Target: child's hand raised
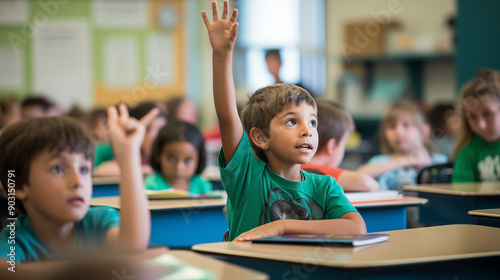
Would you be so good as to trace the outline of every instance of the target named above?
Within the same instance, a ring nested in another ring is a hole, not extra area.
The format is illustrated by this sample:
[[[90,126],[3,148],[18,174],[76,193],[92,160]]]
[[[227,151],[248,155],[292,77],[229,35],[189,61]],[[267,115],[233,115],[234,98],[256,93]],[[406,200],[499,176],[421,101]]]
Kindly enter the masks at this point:
[[[237,36],[237,30],[238,24],[236,21],[238,13],[238,9],[234,9],[232,13],[231,17],[228,21],[228,15],[229,5],[228,1],[224,1],[223,13],[220,20],[218,16],[217,6],[217,2],[213,0],[212,5],[213,23],[210,22],[205,11],[202,11],[202,17],[207,28],[211,45],[214,53],[223,52],[227,52],[232,50]]]
[[[116,108],[112,106],[108,107],[108,124],[110,139],[114,152],[119,160],[120,156],[131,151],[139,151],[142,143],[147,125],[148,125],[155,119],[159,112],[156,108],[152,110],[142,118],[139,121],[133,118],[130,118],[127,108],[124,103],[119,105],[120,114],[118,115]]]

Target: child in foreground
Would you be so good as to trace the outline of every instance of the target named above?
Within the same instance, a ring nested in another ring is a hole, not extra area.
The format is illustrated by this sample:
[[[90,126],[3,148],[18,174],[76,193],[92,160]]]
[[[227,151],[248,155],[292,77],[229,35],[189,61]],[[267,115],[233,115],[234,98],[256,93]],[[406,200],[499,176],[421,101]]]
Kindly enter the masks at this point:
[[[378,190],[379,186],[378,182],[368,175],[360,172],[347,170],[338,168],[344,156],[346,144],[351,134],[355,129],[352,117],[345,111],[341,105],[333,101],[317,99],[318,117],[318,130],[319,138],[318,149],[312,160],[308,163],[301,166],[302,169],[311,170],[316,170],[324,174],[334,177],[343,188],[345,192],[364,191],[371,191]]]
[[[378,179],[381,189],[397,190],[401,193],[403,185],[415,185],[417,176],[419,170],[427,166],[434,164],[446,163],[448,160],[445,155],[434,153],[430,153],[429,148],[426,144],[430,139],[430,127],[426,122],[423,114],[413,102],[406,100],[400,100],[391,105],[382,119],[380,127],[381,148],[382,154],[372,157],[367,164],[362,166],[357,170],[372,176]]]
[[[145,179],[145,185],[147,190],[163,190],[173,188],[187,191],[196,194],[205,194],[212,190],[212,184],[200,176],[205,166],[206,161],[205,148],[203,136],[197,127],[190,123],[181,120],[173,119],[168,122],[168,124],[161,129],[153,145],[150,163],[155,173],[148,175]]]
[[[0,265],[1,270],[6,272],[12,260],[15,264],[16,277],[37,268],[36,264],[28,263],[52,260],[59,260],[72,253],[93,249],[106,248],[122,252],[138,252],[147,248],[150,236],[150,217],[140,169],[140,148],[145,132],[145,128],[158,114],[157,110],[152,111],[139,121],[129,118],[126,106],[120,105],[120,117],[115,107],[108,108],[108,123],[111,141],[115,155],[123,172],[121,174],[120,195],[122,207],[120,213],[109,207],[88,207],[92,196],[92,180],[91,175],[94,149],[91,140],[81,125],[75,121],[62,117],[47,117],[31,119],[19,122],[7,128],[0,138],[0,178],[2,185],[9,186],[8,194],[15,193],[15,208],[22,211],[15,222],[15,242],[9,242],[10,228],[6,227],[0,236],[0,258],[4,259]]]
[[[208,32],[213,52],[213,90],[215,106],[219,122],[222,142],[222,148],[218,159],[222,181],[228,196],[227,208],[229,229],[229,240],[245,241],[257,238],[290,234],[299,234],[366,233],[366,226],[361,216],[344,195],[342,188],[329,176],[322,176],[301,171],[299,166],[308,162],[314,156],[318,142],[316,103],[309,93],[300,87],[289,84],[278,84],[260,89],[250,97],[242,112],[242,119],[238,116],[232,72],[232,52],[237,35],[236,8],[228,21],[228,1],[225,1],[222,15],[219,19],[215,0],[212,4],[213,22],[212,24],[203,10],[202,15]]]
[[[461,120],[461,125],[459,137],[455,149],[455,159],[454,170],[452,181],[457,182],[500,181],[500,72],[487,69],[481,69],[475,78],[468,82],[462,89],[458,107]]]

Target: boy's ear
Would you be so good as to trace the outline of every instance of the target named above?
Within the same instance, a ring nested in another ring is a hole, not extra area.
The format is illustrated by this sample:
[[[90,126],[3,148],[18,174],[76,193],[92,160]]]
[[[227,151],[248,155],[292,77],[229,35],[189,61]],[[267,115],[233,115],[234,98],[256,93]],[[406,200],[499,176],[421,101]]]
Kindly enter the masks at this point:
[[[15,193],[15,198],[21,201],[25,200],[28,196],[28,192],[27,191],[29,187],[25,184],[21,187],[23,188],[16,188]]]
[[[336,147],[337,149],[337,144],[338,144],[334,138],[330,138],[327,142],[325,147],[328,155],[331,156],[334,154]]]
[[[252,141],[255,145],[263,150],[267,150],[269,146],[267,144],[267,140],[268,140],[266,136],[262,131],[261,129],[255,127],[250,129],[250,137]]]

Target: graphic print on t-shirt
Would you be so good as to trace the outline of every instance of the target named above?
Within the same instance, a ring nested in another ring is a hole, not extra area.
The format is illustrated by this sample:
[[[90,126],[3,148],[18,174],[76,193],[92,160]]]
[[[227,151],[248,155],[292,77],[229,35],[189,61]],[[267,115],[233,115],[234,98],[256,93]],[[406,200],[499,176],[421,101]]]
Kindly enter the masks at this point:
[[[273,221],[283,219],[312,220],[323,219],[324,217],[323,210],[321,206],[308,196],[306,194],[306,198],[301,198],[295,199],[289,194],[278,187],[268,191],[268,198],[265,204],[262,208],[260,216],[260,225],[267,223],[268,217],[270,221]]]
[[[499,155],[497,155],[493,158],[492,156],[488,156],[478,163],[478,167],[480,175],[481,180],[484,181],[499,181],[500,179],[500,159]]]

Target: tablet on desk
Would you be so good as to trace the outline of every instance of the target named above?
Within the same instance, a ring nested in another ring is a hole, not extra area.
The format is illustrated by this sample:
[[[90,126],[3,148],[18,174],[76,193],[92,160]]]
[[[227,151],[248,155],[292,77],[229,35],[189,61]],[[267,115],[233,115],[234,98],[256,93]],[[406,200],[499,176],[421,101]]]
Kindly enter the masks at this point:
[[[276,243],[287,244],[310,245],[326,244],[352,246],[362,246],[374,244],[384,242],[388,240],[388,234],[351,234],[347,235],[341,234],[332,234],[328,235],[287,235],[276,237],[271,237],[263,238],[252,240],[253,243]]]

